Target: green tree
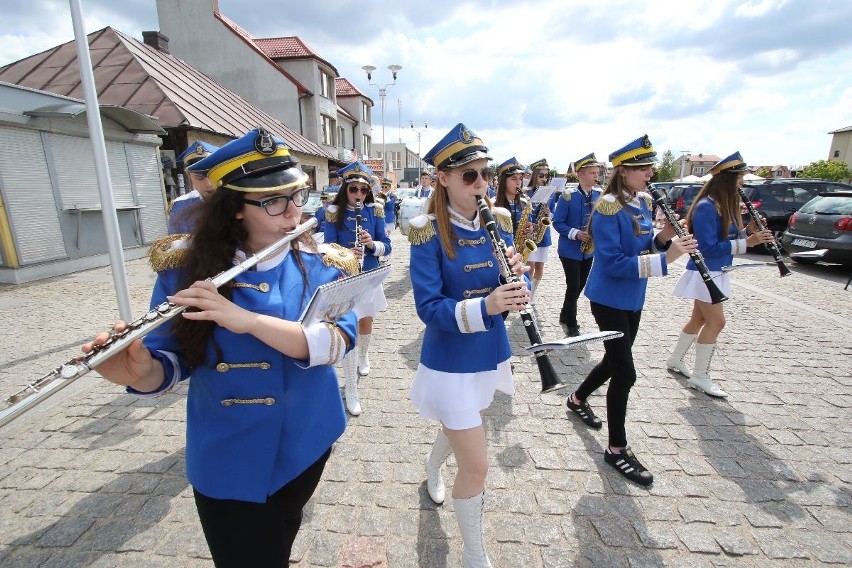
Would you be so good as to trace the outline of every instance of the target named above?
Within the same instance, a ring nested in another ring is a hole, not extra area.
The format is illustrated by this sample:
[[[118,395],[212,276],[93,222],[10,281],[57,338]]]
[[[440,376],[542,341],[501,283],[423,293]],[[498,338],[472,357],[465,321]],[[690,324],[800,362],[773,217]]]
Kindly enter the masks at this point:
[[[566,183],[578,183],[579,181],[577,175],[574,173],[570,171],[566,173]]]
[[[674,156],[672,150],[666,150],[663,154],[662,158],[656,169],[656,181],[671,181],[675,179],[679,176],[679,172],[676,166]]]
[[[819,160],[804,167],[801,173],[801,177],[808,178],[817,178],[836,182],[850,177],[850,171],[848,166],[845,162],[837,160]]]
[[[764,178],[768,178],[772,177],[772,173],[770,167],[766,166],[763,166],[757,170],[756,175],[757,175]]]

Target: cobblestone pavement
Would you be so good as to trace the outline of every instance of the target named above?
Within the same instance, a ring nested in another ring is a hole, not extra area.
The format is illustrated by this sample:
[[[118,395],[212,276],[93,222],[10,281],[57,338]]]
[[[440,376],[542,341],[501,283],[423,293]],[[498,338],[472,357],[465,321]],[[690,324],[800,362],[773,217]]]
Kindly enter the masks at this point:
[[[516,357],[516,396],[498,396],[485,416],[491,465],[487,483],[486,537],[494,567],[640,566],[815,566],[852,564],[852,356],[852,293],[837,282],[801,273],[781,280],[774,268],[735,272],[733,298],[725,304],[729,322],[711,369],[731,399],[719,402],[685,387],[685,380],[665,371],[665,361],[691,305],[670,295],[683,263],[676,264],[669,278],[652,280],[635,351],[639,378],[631,396],[627,425],[631,446],[657,478],[650,490],[628,483],[602,461],[607,431],[593,431],[565,412],[565,397],[603,354],[601,343],[550,355],[569,388],[542,396],[534,361]],[[91,373],[3,429],[0,439],[0,563],[5,567],[52,566],[211,566],[184,472],[184,387],[157,400],[136,400]],[[360,386],[364,413],[354,418],[334,450],[322,482],[307,510],[290,565],[302,567],[460,567],[461,541],[450,502],[434,507],[425,492],[424,462],[437,426],[419,418],[407,397],[424,328],[415,313],[407,269],[408,247],[404,237],[394,234],[393,270],[385,286],[391,309],[377,318],[371,347],[372,371]],[[0,286],[0,391],[3,396],[77,354],[79,344],[118,318],[108,267],[19,286]],[[557,319],[564,285],[554,246],[536,307],[544,338],[561,337]],[[144,312],[153,277],[142,260],[128,263],[134,313]],[[510,332],[516,355],[528,341],[518,317],[512,316]],[[596,330],[586,302],[581,303],[582,330]],[[589,399],[596,411],[607,419],[603,391]],[[450,485],[456,468],[452,457],[443,472]]]

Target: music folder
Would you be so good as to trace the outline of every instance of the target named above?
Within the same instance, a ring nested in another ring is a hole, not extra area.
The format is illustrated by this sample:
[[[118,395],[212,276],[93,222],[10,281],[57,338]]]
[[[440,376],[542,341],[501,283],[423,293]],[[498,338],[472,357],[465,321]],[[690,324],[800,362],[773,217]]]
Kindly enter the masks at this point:
[[[549,341],[524,347],[530,354],[534,354],[540,351],[551,350],[566,350],[587,343],[599,341],[605,341],[623,337],[624,333],[617,331],[598,331],[574,337],[567,337],[563,339],[553,341]]]
[[[355,308],[358,303],[366,298],[371,297],[376,287],[380,286],[391,270],[390,263],[375,269],[361,273],[357,275],[340,279],[320,286],[315,290],[298,321],[305,327],[321,321],[333,321]]]
[[[531,204],[540,204],[547,203],[549,199],[554,192],[558,187],[551,185],[538,187],[531,198]]]

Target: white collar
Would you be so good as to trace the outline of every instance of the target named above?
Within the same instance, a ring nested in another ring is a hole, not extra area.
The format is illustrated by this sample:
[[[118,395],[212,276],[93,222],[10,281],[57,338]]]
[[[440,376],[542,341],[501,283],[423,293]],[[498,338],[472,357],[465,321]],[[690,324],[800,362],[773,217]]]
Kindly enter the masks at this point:
[[[448,205],[447,207],[451,223],[461,228],[472,230],[478,230],[480,227],[479,216],[477,213],[473,220],[469,220]]]
[[[273,269],[280,265],[283,262],[290,250],[290,244],[287,243],[281,252],[262,259],[254,266],[253,270],[258,271],[265,271]],[[245,252],[239,249],[235,251],[234,265],[238,264],[248,258]]]

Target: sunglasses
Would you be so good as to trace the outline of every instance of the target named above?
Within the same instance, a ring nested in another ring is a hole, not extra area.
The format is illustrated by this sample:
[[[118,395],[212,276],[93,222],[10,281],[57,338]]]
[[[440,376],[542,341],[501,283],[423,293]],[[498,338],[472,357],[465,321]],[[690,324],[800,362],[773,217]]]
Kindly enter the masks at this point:
[[[274,216],[282,215],[288,208],[291,202],[297,207],[301,207],[304,203],[305,199],[309,192],[309,188],[304,188],[290,195],[277,196],[262,200],[257,200],[243,199],[243,202],[252,205],[263,208],[269,216]]]
[[[465,185],[474,185],[480,176],[487,183],[493,174],[490,168],[484,168],[480,170],[470,169],[461,173],[462,180]]]
[[[366,187],[361,188],[352,186],[354,187],[348,187],[348,192],[351,194],[361,194],[365,195],[369,193],[370,192],[370,188]]]
[[[542,179],[544,179],[548,177],[548,174],[542,173],[537,175],[537,178]]]

